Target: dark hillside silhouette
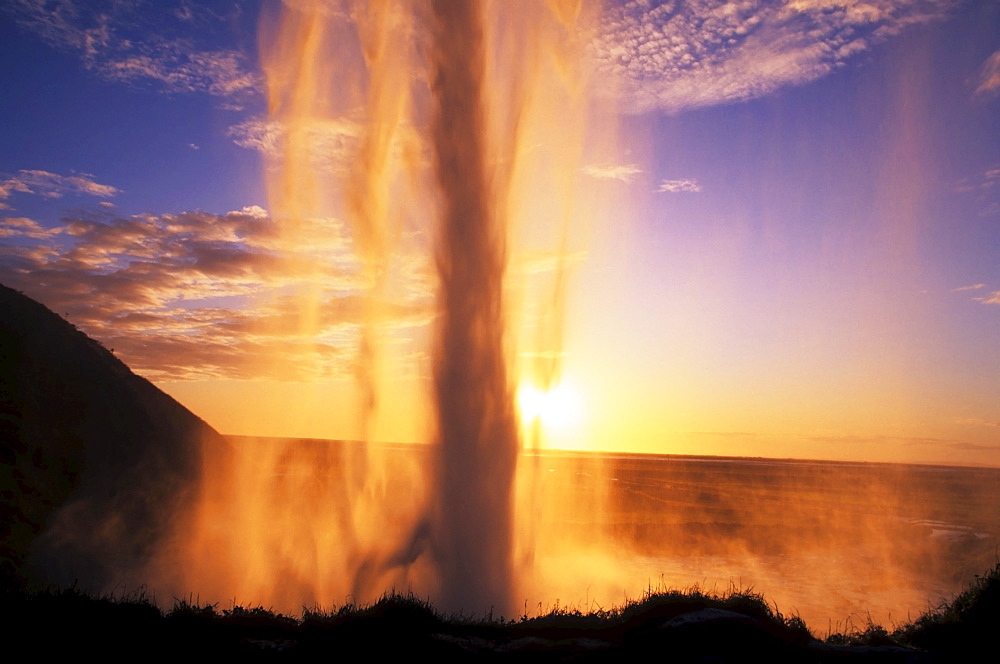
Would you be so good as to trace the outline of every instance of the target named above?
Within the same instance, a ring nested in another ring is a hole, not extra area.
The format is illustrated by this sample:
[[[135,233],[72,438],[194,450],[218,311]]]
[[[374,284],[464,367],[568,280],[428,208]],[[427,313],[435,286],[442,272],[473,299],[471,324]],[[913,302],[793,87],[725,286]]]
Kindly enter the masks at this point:
[[[203,443],[221,443],[223,439],[208,425],[147,380],[135,374],[103,346],[42,305],[12,289],[0,285],[0,452],[2,456],[2,550],[3,580],[8,587],[36,583],[78,584],[86,589],[124,582],[129,570],[136,570],[148,559],[195,488]]]

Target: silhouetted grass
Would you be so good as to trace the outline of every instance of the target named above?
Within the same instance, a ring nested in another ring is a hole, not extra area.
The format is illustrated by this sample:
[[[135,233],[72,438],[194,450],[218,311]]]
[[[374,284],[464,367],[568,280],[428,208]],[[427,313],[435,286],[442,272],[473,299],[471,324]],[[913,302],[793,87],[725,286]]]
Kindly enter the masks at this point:
[[[262,607],[234,606],[228,610],[178,599],[165,614],[142,592],[120,596],[90,597],[72,588],[65,591],[7,595],[4,599],[6,615],[13,616],[12,635],[43,634],[44,638],[28,646],[37,654],[102,653],[112,655],[154,652],[166,656],[222,656],[249,659],[280,657],[368,657],[376,653],[393,656],[432,655],[449,659],[502,659],[516,656],[519,661],[594,661],[657,650],[670,653],[673,661],[696,661],[709,653],[719,661],[735,661],[750,652],[767,653],[772,661],[795,661],[813,642],[801,620],[782,618],[756,593],[739,592],[723,597],[694,593],[656,593],[617,609],[588,613],[555,609],[546,615],[518,620],[443,618],[429,603],[411,595],[390,595],[367,607],[346,606],[334,611],[306,610],[300,618],[291,618]]]
[[[911,624],[897,630],[894,635],[899,641],[917,648],[934,651],[946,651],[958,654],[993,650],[1000,622],[1000,561],[989,572],[977,577],[975,582],[949,602],[923,615]]]
[[[516,659],[520,661],[599,661],[659,653],[672,662],[733,662],[764,654],[771,662],[864,660],[868,661],[931,662],[964,659],[988,645],[1000,619],[1000,563],[953,600],[892,633],[873,623],[847,634],[832,634],[824,641],[816,640],[799,617],[785,617],[752,589],[732,589],[722,595],[699,590],[651,592],[622,606],[585,612],[557,605],[542,616],[513,618],[442,616],[429,602],[410,594],[391,594],[368,606],[347,605],[333,610],[305,609],[300,617],[290,617],[260,606],[220,608],[191,599],[175,599],[172,608],[163,612],[145,589],[94,598],[73,588],[35,593],[11,592],[2,595],[9,634],[20,636],[35,654],[78,654],[88,652],[112,655],[215,656],[253,660],[279,658],[369,658],[377,653],[393,657],[432,656],[442,659]],[[30,634],[44,635],[33,644],[26,636]]]

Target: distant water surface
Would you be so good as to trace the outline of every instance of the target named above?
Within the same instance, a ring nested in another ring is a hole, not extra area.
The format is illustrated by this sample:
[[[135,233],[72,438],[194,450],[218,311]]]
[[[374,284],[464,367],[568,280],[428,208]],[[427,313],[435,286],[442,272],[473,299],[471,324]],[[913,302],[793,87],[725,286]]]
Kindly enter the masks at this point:
[[[522,611],[530,616],[558,605],[585,610],[609,608],[653,590],[698,588],[721,593],[733,588],[759,591],[785,615],[800,615],[817,634],[865,626],[869,620],[892,628],[947,600],[996,563],[1000,542],[1000,469],[763,459],[554,452],[522,455],[517,489],[518,537],[515,563],[521,571]],[[431,452],[426,446],[380,445],[365,453],[360,443],[309,440],[280,442],[280,455],[266,452],[278,443],[270,439],[231,438],[243,464],[268,458],[268,467],[255,474],[257,492],[273,480],[300,515],[324,514],[332,495],[351,501],[349,488],[362,465],[378,494],[369,511],[377,532],[389,533],[389,524],[404,524],[430,476],[422,470]],[[307,597],[289,599],[292,610],[315,601],[330,605],[320,588]],[[270,522],[284,509],[280,501],[270,501]],[[232,543],[241,534],[220,532],[220,542]],[[246,498],[234,494],[233,504],[243,504]],[[232,546],[237,555],[249,545]]]
[[[646,578],[645,588],[701,589],[723,591],[731,587],[758,590],[784,614],[798,614],[817,632],[864,626],[869,619],[887,626],[905,622],[949,599],[996,562],[1000,543],[1000,469],[788,460],[637,455],[576,455],[555,453],[539,458],[544,482],[564,484],[557,492],[572,496],[566,505],[586,503],[588,495],[601,495],[604,508],[563,512],[572,523],[567,532],[602,534],[590,537],[619,558],[601,563],[623,567],[633,587]]]

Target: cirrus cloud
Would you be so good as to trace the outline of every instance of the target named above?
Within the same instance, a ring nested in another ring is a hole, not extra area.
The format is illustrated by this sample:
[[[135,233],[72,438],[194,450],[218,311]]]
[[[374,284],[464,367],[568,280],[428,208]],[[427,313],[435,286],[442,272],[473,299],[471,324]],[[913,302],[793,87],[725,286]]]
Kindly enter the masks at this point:
[[[980,73],[979,82],[976,91],[977,94],[996,94],[1000,93],[1000,49],[991,55],[982,66]]]
[[[228,128],[228,135],[237,146],[258,151],[266,157],[273,159],[281,157],[292,140],[306,149],[310,165],[319,171],[342,173],[350,162],[351,157],[356,153],[358,141],[363,131],[362,124],[354,120],[338,118],[318,119],[303,123],[297,123],[292,129],[279,120],[253,118]]]
[[[228,99],[233,108],[242,108],[240,103],[232,103],[258,94],[263,80],[242,49],[209,47],[202,45],[211,41],[216,44],[238,17],[240,7],[235,4],[228,15],[217,14],[211,6],[185,6],[183,13],[164,5],[125,3],[108,0],[84,1],[76,0],[11,0],[2,7],[20,24],[54,47],[77,54],[86,68],[109,80],[151,84],[166,92],[202,92]]]
[[[678,193],[682,192],[693,193],[697,193],[702,191],[701,185],[694,179],[684,178],[686,179],[664,179],[657,188],[657,192],[666,193]]]
[[[594,164],[586,166],[582,169],[583,173],[593,178],[601,180],[608,180],[624,182],[629,182],[644,171],[636,164]]]
[[[601,33],[590,48],[600,71],[614,79],[614,88],[623,91],[626,111],[642,113],[658,109],[673,112],[696,107],[736,102],[764,95],[784,86],[803,84],[827,74],[868,49],[912,25],[940,19],[956,4],[953,0],[797,0],[782,3],[770,0],[659,2],[632,0],[608,8],[603,16]]]

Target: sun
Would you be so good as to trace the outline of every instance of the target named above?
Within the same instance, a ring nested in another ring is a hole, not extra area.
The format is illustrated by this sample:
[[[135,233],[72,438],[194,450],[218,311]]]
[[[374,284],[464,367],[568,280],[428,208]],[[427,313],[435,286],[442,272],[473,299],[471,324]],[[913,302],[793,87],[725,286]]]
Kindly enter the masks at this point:
[[[545,430],[550,431],[568,428],[576,424],[580,418],[580,402],[576,391],[567,383],[560,383],[544,390],[529,382],[522,382],[517,389],[517,402],[522,424],[526,428],[530,428],[537,420]]]

